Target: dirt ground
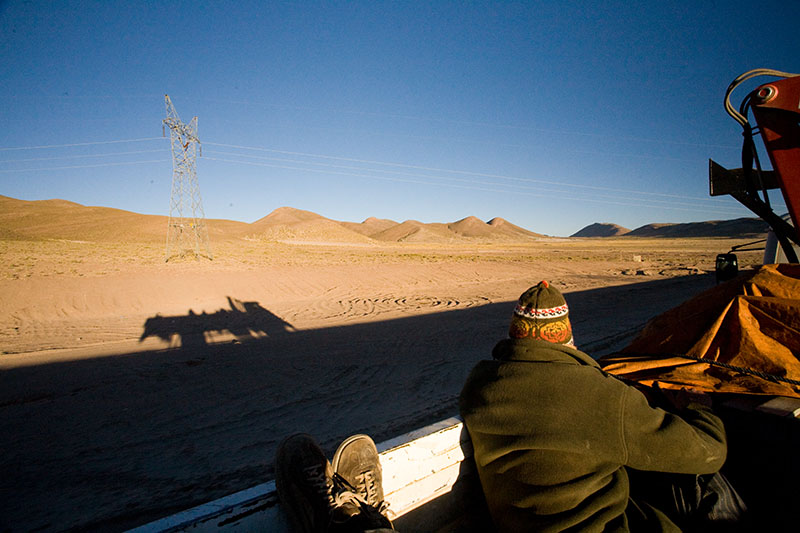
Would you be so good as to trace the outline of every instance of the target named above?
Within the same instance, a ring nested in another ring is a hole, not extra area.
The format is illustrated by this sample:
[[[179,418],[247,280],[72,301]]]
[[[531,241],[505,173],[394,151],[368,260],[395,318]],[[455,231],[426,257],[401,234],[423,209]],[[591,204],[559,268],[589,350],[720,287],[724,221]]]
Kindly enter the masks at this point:
[[[379,441],[457,413],[456,398],[470,368],[504,337],[514,300],[529,286],[546,278],[566,294],[578,347],[597,356],[621,348],[650,318],[714,285],[713,258],[741,241],[716,239],[544,239],[526,244],[290,244],[255,242],[221,243],[214,248],[214,260],[163,262],[163,247],[156,244],[116,244],[75,241],[0,241],[0,487],[0,531],[124,530],[271,479],[274,450],[281,439],[297,430],[314,434],[328,453],[347,435],[363,431]],[[759,261],[758,252],[739,253],[742,269]]]

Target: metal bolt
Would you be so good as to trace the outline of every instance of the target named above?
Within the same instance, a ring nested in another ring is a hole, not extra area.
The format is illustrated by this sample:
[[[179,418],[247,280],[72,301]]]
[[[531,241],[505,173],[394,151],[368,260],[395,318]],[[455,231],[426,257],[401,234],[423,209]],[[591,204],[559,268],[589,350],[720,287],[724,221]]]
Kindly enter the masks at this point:
[[[760,88],[756,94],[757,99],[759,100],[758,104],[763,104],[769,102],[777,96],[778,92],[777,88],[771,85],[767,85]]]

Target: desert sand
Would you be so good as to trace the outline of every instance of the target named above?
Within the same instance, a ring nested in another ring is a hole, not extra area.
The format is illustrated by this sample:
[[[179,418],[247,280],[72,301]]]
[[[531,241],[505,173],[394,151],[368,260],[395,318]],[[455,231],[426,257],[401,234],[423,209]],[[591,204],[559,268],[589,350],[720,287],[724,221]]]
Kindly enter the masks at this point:
[[[345,436],[363,431],[379,441],[457,413],[456,399],[467,373],[505,335],[514,300],[530,285],[547,278],[566,294],[578,346],[596,356],[622,348],[649,319],[714,285],[713,258],[743,239],[562,239],[528,235],[523,239],[480,238],[384,241],[365,236],[349,240],[318,226],[270,228],[270,238],[260,238],[232,223],[224,228],[209,221],[214,261],[187,259],[165,262],[162,238],[133,239],[98,233],[79,240],[81,230],[56,221],[35,236],[7,223],[0,244],[0,460],[0,531],[123,530],[271,479],[274,450],[282,438],[298,430],[312,433],[330,454]],[[739,254],[742,265],[758,263],[758,252]],[[386,231],[385,221],[374,220],[375,231]],[[126,223],[124,231],[136,233],[133,220]]]

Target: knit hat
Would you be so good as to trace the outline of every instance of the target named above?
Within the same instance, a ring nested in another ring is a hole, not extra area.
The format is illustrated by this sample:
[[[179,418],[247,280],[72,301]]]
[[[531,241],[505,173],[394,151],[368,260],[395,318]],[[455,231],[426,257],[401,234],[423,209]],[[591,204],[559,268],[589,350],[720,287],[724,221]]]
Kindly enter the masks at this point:
[[[553,343],[574,346],[574,342],[567,304],[562,294],[546,281],[542,281],[536,285],[530,288],[521,295],[514,310],[508,335],[512,338],[529,338],[543,340]]]

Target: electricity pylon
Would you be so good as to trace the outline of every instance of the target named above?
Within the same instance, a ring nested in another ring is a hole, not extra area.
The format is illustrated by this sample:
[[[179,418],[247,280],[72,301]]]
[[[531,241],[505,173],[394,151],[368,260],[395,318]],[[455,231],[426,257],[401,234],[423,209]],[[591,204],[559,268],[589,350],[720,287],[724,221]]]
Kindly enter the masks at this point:
[[[167,117],[162,123],[170,129],[171,145],[173,160],[173,175],[165,259],[167,261],[174,257],[192,255],[196,258],[201,256],[212,259],[203,209],[197,180],[196,167],[197,148],[200,144],[197,134],[197,119],[196,115],[188,124],[184,124],[180,119],[168,95],[165,95],[166,111]]]

